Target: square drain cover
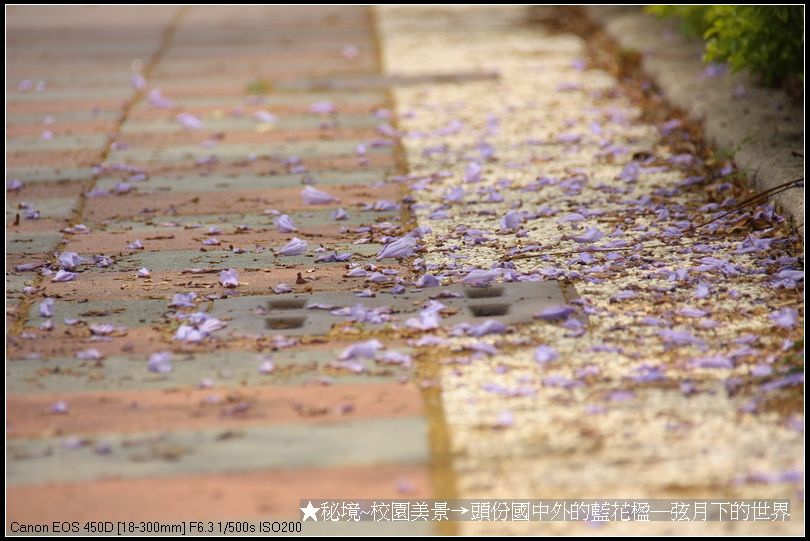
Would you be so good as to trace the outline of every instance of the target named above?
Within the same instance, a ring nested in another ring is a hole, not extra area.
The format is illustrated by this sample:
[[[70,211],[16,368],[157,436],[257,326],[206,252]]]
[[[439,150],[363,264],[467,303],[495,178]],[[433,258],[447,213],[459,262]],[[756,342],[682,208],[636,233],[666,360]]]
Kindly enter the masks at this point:
[[[316,306],[351,307],[360,304],[369,309],[387,307],[392,310],[391,321],[402,324],[407,318],[412,317],[433,297],[456,313],[441,320],[443,325],[452,326],[462,322],[475,323],[491,319],[510,325],[532,322],[534,314],[546,308],[570,303],[578,297],[573,286],[561,286],[555,281],[505,283],[486,287],[471,287],[458,284],[452,286],[428,288],[397,295],[382,293],[370,298],[356,297],[352,292],[325,292],[263,296],[233,297],[214,301],[212,316],[229,321],[229,330],[249,335],[327,335],[333,326],[347,321],[347,317],[331,315],[331,310],[310,307]],[[584,320],[584,316],[578,311],[576,316]],[[373,328],[382,325],[369,325]]]

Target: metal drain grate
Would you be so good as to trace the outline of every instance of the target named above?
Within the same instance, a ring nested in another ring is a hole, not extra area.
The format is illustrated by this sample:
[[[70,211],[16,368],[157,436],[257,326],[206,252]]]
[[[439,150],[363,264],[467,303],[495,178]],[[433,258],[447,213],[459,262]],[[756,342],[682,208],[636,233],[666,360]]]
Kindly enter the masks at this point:
[[[310,294],[234,297],[214,301],[212,313],[217,318],[229,320],[229,329],[242,334],[255,335],[277,334],[290,335],[321,335],[329,333],[333,325],[345,322],[347,318],[332,315],[329,310],[308,308],[314,305],[325,305],[337,308],[354,306],[360,304],[367,308],[391,307],[392,321],[402,323],[417,312],[432,298],[436,298],[455,313],[442,319],[442,323],[449,326],[464,322],[471,323],[492,319],[511,325],[534,321],[533,315],[545,308],[567,304],[578,297],[573,286],[561,287],[556,281],[508,283],[482,288],[459,285],[432,288],[395,295],[381,293],[372,298],[355,297],[351,292],[321,292]]]

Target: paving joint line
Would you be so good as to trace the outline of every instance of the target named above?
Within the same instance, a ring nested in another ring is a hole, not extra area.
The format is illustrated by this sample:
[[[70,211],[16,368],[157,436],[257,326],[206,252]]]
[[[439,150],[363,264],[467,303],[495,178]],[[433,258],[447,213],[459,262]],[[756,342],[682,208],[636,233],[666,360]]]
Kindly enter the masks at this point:
[[[152,72],[170,46],[172,40],[182,18],[188,10],[189,6],[181,6],[172,16],[162,36],[160,44],[144,67],[143,74],[147,81]],[[140,101],[146,93],[146,88],[136,90],[129,100],[123,105],[121,113],[112,131],[108,136],[105,147],[100,158],[100,163],[104,163],[109,156],[113,145],[129,117],[130,112]],[[34,295],[24,296],[18,306],[17,316],[9,332],[9,336],[20,335],[29,319],[28,315],[35,300]],[[93,190],[101,176],[101,172],[96,172],[89,181],[80,195],[78,204],[73,213],[72,224],[81,223],[87,199],[86,193]],[[58,252],[66,246],[69,240],[64,232],[61,239],[53,251]],[[39,288],[46,277],[38,273],[33,280],[33,287]]]

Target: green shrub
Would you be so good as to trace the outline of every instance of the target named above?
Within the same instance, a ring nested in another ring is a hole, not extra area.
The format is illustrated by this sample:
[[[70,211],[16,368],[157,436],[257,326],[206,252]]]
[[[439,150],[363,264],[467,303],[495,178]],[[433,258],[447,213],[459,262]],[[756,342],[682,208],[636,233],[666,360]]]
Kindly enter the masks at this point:
[[[791,78],[803,79],[804,45],[804,6],[737,5],[683,6],[647,6],[648,12],[663,17],[678,17],[681,22],[681,28],[685,33],[702,36],[706,41],[704,60],[712,62],[727,62],[735,72],[746,68],[761,76],[765,84],[772,85]]]

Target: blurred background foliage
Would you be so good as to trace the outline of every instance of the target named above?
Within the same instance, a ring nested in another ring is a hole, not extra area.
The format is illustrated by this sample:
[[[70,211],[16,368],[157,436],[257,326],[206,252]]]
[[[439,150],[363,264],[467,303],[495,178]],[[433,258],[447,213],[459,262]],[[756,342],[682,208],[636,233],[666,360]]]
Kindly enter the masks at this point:
[[[704,60],[708,62],[725,62],[735,71],[747,69],[762,78],[763,83],[771,86],[795,80],[803,81],[804,51],[804,6],[740,5],[654,5],[645,7],[647,11],[660,17],[673,17],[679,19],[681,30],[688,35],[702,37],[706,43]]]

